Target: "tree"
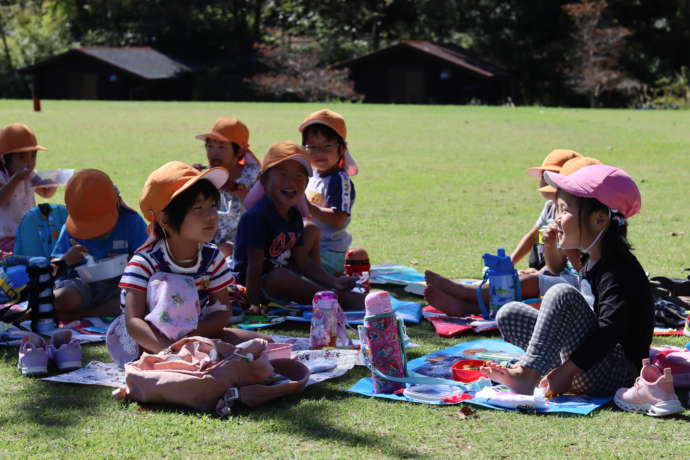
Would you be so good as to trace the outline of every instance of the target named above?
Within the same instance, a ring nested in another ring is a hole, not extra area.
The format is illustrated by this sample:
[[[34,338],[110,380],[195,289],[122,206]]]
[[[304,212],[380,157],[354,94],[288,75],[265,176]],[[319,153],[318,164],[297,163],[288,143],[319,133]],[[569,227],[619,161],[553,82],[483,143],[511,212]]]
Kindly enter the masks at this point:
[[[270,71],[253,76],[248,82],[261,94],[285,100],[295,100],[315,102],[334,99],[345,100],[358,100],[362,97],[354,91],[354,85],[349,78],[349,71],[332,69],[321,66],[317,50],[285,45],[274,47],[256,44],[260,62],[267,67]]]
[[[587,96],[591,107],[595,106],[603,93],[620,91],[629,93],[640,87],[639,82],[627,76],[621,69],[620,59],[625,47],[625,39],[632,33],[622,26],[601,28],[602,16],[608,5],[604,0],[594,1],[583,0],[579,3],[564,5],[563,9],[573,22],[575,26],[575,30],[572,35],[575,45],[570,58],[571,69],[568,73],[567,83],[576,92]]]

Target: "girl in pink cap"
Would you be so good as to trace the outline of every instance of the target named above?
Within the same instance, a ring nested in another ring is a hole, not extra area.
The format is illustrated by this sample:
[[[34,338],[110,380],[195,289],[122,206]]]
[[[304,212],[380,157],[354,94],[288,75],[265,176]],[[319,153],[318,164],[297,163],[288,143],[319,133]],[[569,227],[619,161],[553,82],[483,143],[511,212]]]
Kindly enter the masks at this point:
[[[482,370],[493,380],[504,384],[521,394],[532,394],[537,386],[543,387],[547,396],[568,393],[596,395],[612,395],[619,387],[630,386],[640,372],[642,359],[647,357],[652,338],[654,319],[652,297],[645,272],[631,251],[627,238],[627,219],[639,212],[641,201],[639,190],[629,175],[617,168],[605,164],[585,167],[568,176],[550,172],[545,173],[545,180],[557,189],[556,220],[558,242],[561,249],[578,249],[583,253],[581,283],[589,283],[594,297],[592,308],[580,292],[568,283],[553,286],[544,296],[540,310],[519,302],[512,302],[502,306],[497,315],[498,326],[505,340],[527,350],[518,363],[507,369],[491,361]]]

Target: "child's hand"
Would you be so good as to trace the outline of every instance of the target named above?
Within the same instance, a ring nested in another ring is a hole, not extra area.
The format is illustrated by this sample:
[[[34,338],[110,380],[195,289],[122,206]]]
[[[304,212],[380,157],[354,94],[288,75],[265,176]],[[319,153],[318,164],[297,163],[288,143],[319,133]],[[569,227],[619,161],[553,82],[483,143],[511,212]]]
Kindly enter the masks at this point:
[[[264,310],[262,306],[260,305],[251,305],[247,310],[246,314],[251,315],[262,315],[264,314]]]
[[[265,339],[255,338],[238,344],[236,348],[238,352],[244,355],[251,352],[255,359],[260,357],[265,350],[268,342]]]
[[[11,179],[12,181],[19,182],[23,181],[29,178],[33,171],[33,169],[25,168],[19,168],[14,174]]]
[[[542,238],[543,243],[545,246],[554,247],[556,246],[558,238],[558,233],[557,226],[555,223],[550,225],[543,231]]]
[[[352,290],[355,286],[358,278],[353,276],[347,277],[336,277],[334,284],[334,289],[337,291],[348,291]]]
[[[234,183],[235,185],[230,191],[231,195],[232,195],[236,197],[242,201],[244,201],[249,190],[246,186],[242,184]]]
[[[80,244],[74,244],[63,256],[62,258],[68,266],[74,266],[78,264],[83,260],[86,253],[88,253],[88,249]]]

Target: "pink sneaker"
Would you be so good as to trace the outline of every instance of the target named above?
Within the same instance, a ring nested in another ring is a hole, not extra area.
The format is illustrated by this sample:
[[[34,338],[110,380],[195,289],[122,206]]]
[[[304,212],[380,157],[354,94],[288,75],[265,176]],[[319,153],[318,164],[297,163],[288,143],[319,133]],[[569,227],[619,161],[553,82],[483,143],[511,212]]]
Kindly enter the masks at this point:
[[[49,349],[50,356],[57,368],[61,371],[74,370],[82,367],[82,353],[80,343],[78,340],[72,338],[72,332],[67,329],[57,329],[52,334]]]
[[[30,376],[46,374],[49,357],[45,341],[39,335],[32,333],[27,333],[22,339],[19,350],[18,368],[22,374]]]
[[[626,411],[640,413],[652,416],[664,416],[674,414],[684,410],[674,390],[673,381],[670,367],[661,371],[656,365],[650,364],[649,359],[644,359],[642,370],[633,387],[618,389],[613,400],[617,406]]]

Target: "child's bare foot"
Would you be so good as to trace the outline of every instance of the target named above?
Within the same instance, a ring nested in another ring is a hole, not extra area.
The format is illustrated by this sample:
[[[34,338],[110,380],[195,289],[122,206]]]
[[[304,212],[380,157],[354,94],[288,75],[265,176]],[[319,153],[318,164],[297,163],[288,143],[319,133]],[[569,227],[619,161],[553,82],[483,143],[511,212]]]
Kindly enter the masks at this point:
[[[462,316],[475,313],[479,310],[477,306],[463,301],[450,295],[441,289],[434,285],[427,285],[424,291],[424,296],[430,305],[438,309],[451,316]]]
[[[429,270],[426,270],[424,274],[427,286],[433,286],[438,288],[444,291],[449,292],[456,283],[445,277],[439,274]]]
[[[510,368],[506,368],[495,362],[491,361],[487,361],[485,366],[481,366],[480,370],[492,380],[507,386],[517,393],[528,395],[532,395],[537,384],[539,382],[540,376],[537,372],[531,369],[523,367],[519,365]]]

